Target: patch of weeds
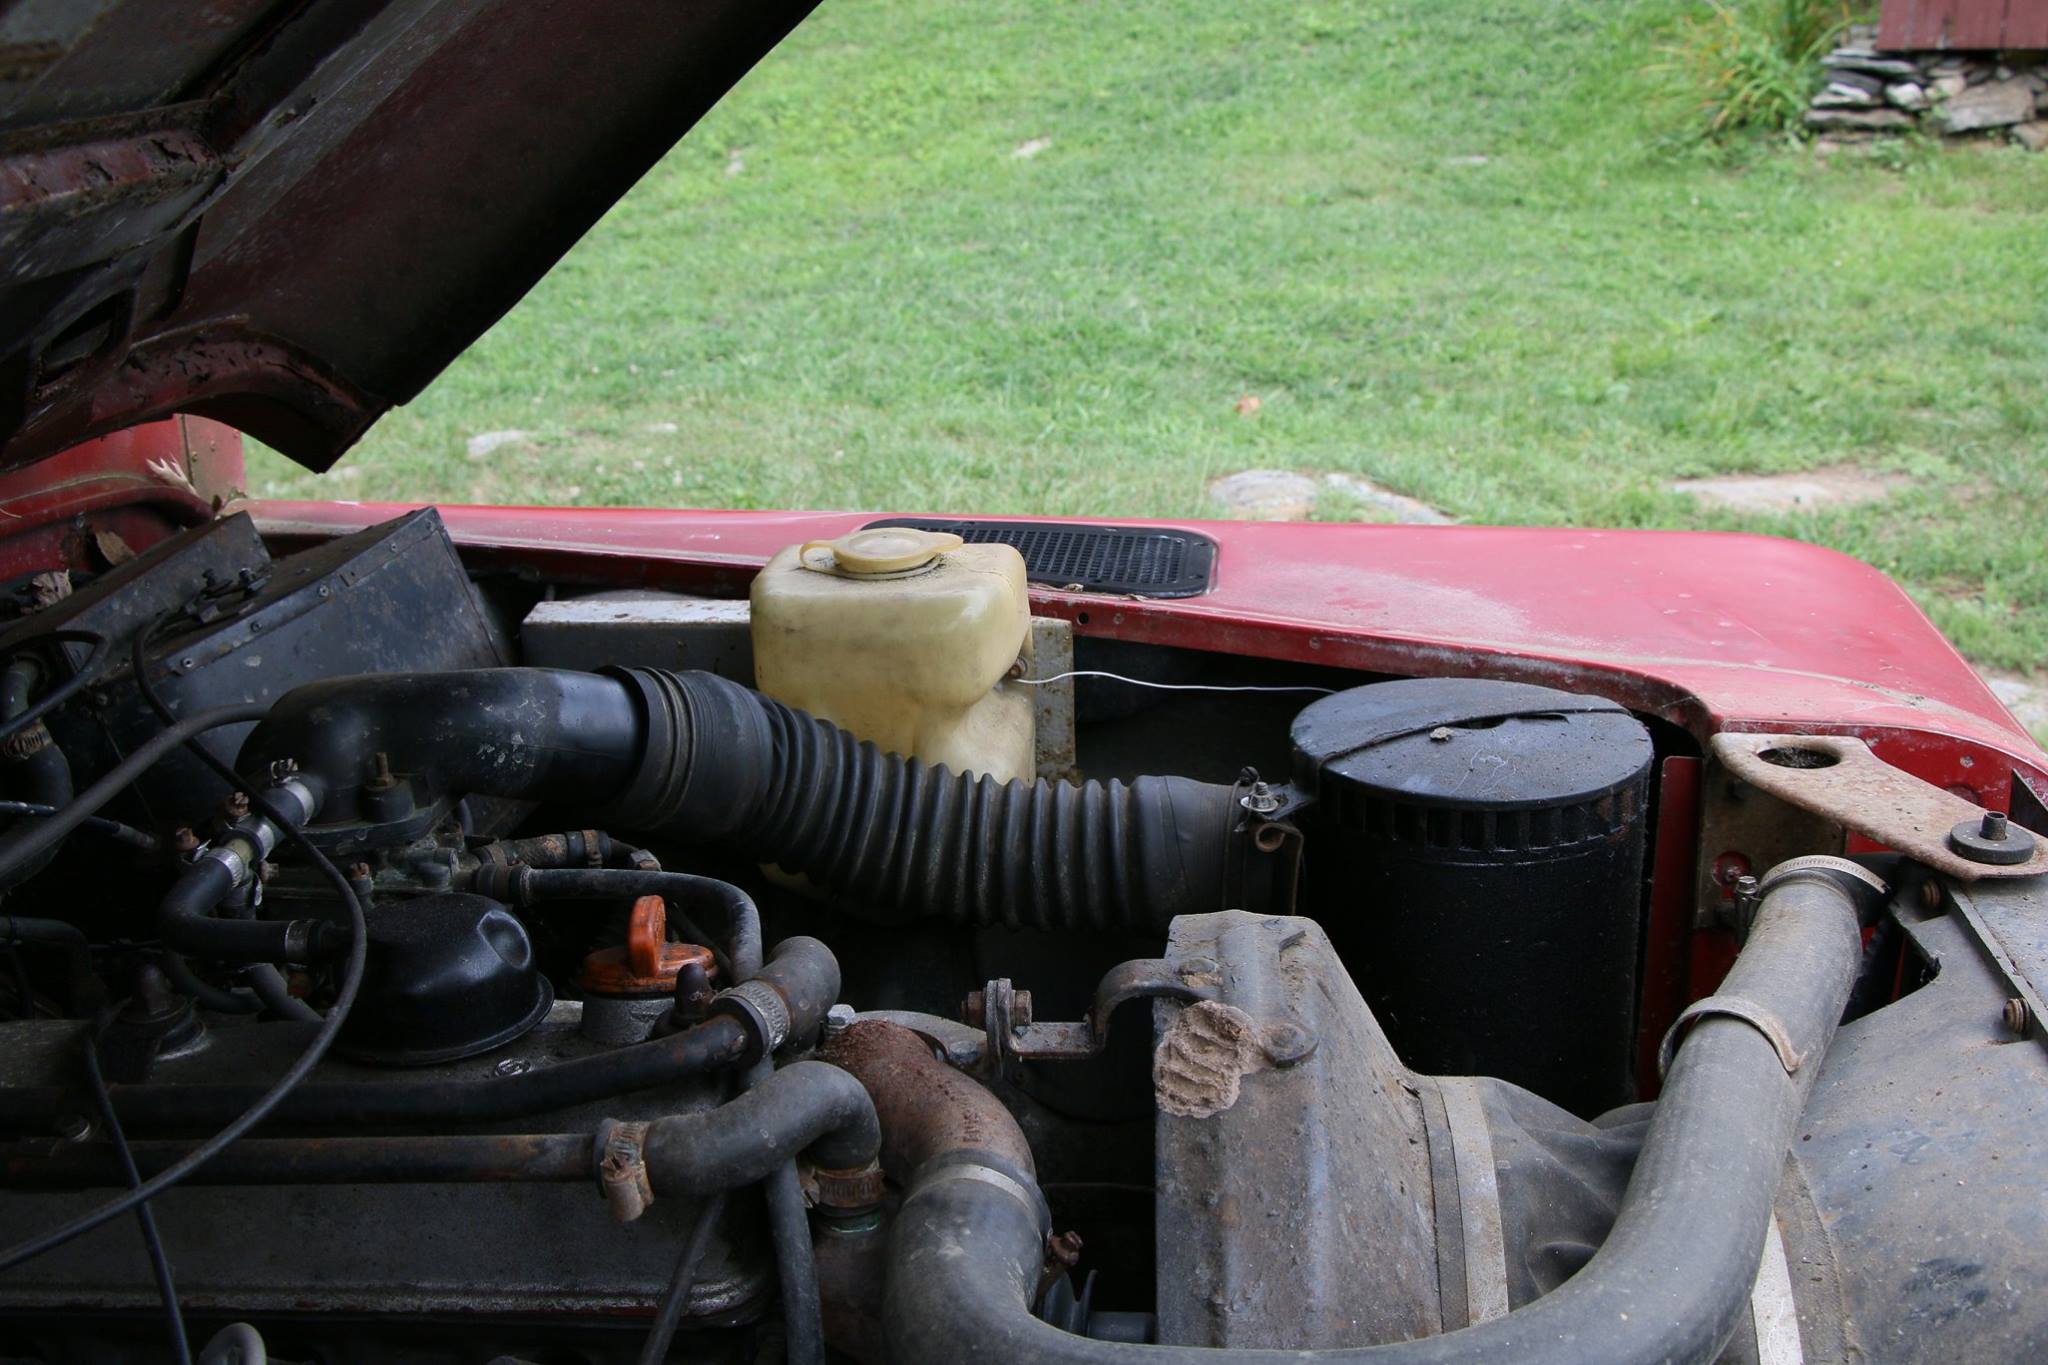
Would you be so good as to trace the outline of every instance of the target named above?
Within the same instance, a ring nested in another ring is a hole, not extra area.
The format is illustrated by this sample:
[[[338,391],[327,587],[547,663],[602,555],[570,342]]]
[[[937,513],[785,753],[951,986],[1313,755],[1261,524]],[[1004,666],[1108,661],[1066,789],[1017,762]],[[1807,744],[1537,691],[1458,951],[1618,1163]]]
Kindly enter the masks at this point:
[[[1703,11],[1681,17],[1664,49],[1665,68],[1689,91],[1698,130],[1712,140],[1740,132],[1771,132],[1795,129],[1820,79],[1820,62],[1853,16],[1845,0],[1711,0]]]

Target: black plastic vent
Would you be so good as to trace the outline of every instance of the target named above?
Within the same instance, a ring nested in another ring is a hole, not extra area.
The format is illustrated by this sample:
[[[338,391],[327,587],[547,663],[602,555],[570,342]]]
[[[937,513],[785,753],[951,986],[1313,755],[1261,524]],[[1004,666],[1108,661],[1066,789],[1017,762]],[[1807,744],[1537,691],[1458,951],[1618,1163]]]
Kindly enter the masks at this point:
[[[1059,588],[1157,598],[1182,598],[1208,592],[1215,560],[1216,543],[1197,533],[1146,528],[902,517],[874,521],[870,527],[906,527],[959,534],[967,543],[1003,543],[1015,547],[1025,560],[1029,581]]]

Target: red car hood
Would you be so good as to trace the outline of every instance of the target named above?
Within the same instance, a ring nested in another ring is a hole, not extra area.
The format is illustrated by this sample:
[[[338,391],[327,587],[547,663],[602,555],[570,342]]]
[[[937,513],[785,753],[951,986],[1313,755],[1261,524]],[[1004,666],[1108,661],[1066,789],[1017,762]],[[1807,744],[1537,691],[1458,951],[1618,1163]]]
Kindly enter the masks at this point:
[[[651,0],[103,0],[0,7],[0,468],[20,466],[90,437],[176,410],[218,416],[318,470],[328,467],[386,408],[409,399],[510,307],[814,3]]]

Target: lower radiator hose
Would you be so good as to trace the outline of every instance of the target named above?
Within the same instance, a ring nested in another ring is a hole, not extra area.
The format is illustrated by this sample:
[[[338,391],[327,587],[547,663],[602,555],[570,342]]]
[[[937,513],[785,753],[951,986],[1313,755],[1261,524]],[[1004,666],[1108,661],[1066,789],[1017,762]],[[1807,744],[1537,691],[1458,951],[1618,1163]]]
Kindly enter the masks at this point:
[[[1116,1343],[1066,1333],[1033,1316],[1049,1225],[1013,1120],[993,1105],[977,1105],[972,1124],[920,1124],[947,1137],[921,1149],[892,1233],[883,1314],[890,1359],[913,1365],[988,1359],[1028,1365],[1228,1365],[1232,1362],[1370,1362],[1374,1365],[1553,1365],[1707,1365],[1724,1348],[1744,1312],[1792,1136],[1853,982],[1860,949],[1858,896],[1819,871],[1787,875],[1765,896],[1755,929],[1720,991],[1779,1024],[1794,1071],[1757,1025],[1724,1013],[1705,1013],[1677,1052],[1616,1222],[1594,1258],[1562,1287],[1502,1317],[1439,1336],[1369,1347],[1291,1352]],[[827,1052],[869,1083],[884,1125],[884,1165],[896,1146],[887,1076],[836,1054],[859,1026]]]

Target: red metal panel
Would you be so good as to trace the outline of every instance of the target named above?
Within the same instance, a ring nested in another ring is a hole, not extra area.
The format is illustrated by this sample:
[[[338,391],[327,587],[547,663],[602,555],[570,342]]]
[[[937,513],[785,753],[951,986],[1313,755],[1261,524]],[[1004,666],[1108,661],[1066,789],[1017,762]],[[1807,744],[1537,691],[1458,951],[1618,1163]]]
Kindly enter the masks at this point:
[[[2006,13],[2010,0],[1953,0],[1953,11],[1948,19],[1945,46],[1950,49],[1997,48],[2005,46]]]
[[[2048,758],[1898,586],[1871,566],[1823,548],[1752,534],[1234,522],[1158,524],[1199,528],[1219,543],[1216,587],[1203,597],[1171,601],[1034,590],[1034,612],[1069,619],[1082,634],[1409,676],[1488,675],[1600,693],[1706,736],[1721,730],[1798,730],[1865,737],[1886,761],[1944,786],[1968,778],[1981,801],[2003,810],[2015,767],[2048,793]],[[771,553],[794,542],[831,538],[871,522],[878,513],[442,507],[466,559],[589,583],[659,586],[737,597]],[[397,515],[413,505],[283,502],[252,506],[265,533],[292,541],[326,538]]]
[[[105,552],[90,543],[93,533],[111,533],[136,552],[182,527],[206,519],[227,498],[239,496],[244,476],[241,437],[232,429],[203,418],[181,416],[136,426],[74,447],[32,467],[0,473],[0,578],[62,565],[82,569],[104,568]]]
[[[2048,50],[2048,0],[2009,0],[2005,24],[2004,48],[2016,50]]]
[[[1690,757],[1667,757],[1661,770],[1650,889],[1639,996],[1638,1029],[1638,1096],[1645,1101],[1657,1097],[1661,1082],[1657,1065],[1661,1040],[1689,999],[1688,982],[1698,847],[1699,807],[1702,760]]]
[[[2048,0],[1885,0],[1880,17],[1878,44],[1881,49],[1903,51],[2029,49],[2048,48]]]

